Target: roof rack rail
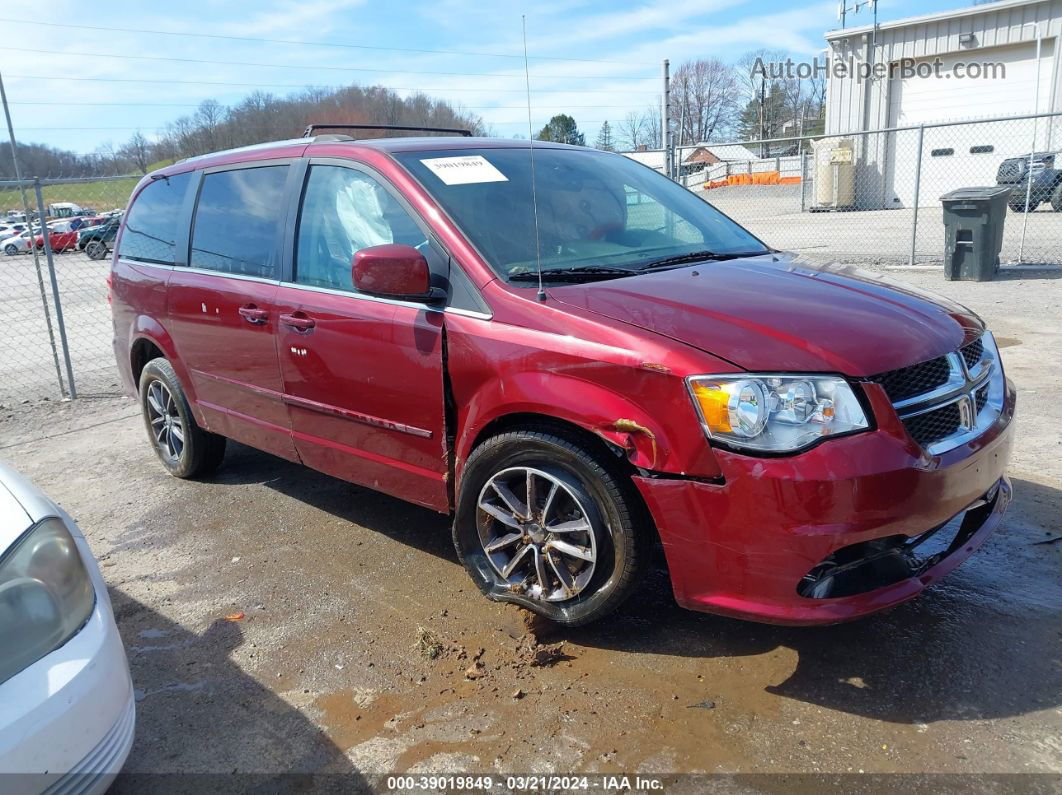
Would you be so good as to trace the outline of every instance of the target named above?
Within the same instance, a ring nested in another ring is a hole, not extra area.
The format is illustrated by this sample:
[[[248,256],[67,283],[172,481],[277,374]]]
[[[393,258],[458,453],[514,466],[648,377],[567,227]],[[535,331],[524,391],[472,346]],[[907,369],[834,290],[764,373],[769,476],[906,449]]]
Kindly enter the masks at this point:
[[[455,134],[471,138],[472,132],[466,129],[456,128],[388,125],[380,124],[318,124],[310,123],[304,131],[304,137],[312,137],[316,129],[369,130],[414,131]]]

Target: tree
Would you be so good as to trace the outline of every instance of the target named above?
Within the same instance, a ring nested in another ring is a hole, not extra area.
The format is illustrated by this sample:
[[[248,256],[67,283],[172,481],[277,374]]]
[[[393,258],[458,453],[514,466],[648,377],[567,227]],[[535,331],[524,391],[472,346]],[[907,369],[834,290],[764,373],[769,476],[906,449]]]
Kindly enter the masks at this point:
[[[737,119],[740,93],[738,81],[733,68],[716,58],[688,62],[679,67],[671,80],[669,113],[676,144],[686,144],[712,140],[731,131]]]
[[[552,117],[548,123],[542,129],[537,136],[537,140],[550,141],[580,146],[585,146],[585,136],[578,129],[574,118],[565,114],[559,114]]]
[[[620,146],[627,150],[636,150],[644,144],[645,131],[643,115],[636,111],[631,111],[618,123],[618,139]]]
[[[138,130],[123,147],[120,148],[118,152],[119,157],[132,162],[140,173],[146,173],[148,165],[152,161],[150,151],[150,144],[144,135]]]
[[[737,61],[737,76],[745,104],[739,124],[739,133],[743,138],[754,139],[813,135],[821,132],[824,127],[825,97],[825,80],[818,73],[803,79],[797,77],[790,58],[784,51],[760,49],[747,52]]]
[[[614,143],[610,124],[606,119],[601,126],[595,144],[595,148],[606,151],[615,151]]]

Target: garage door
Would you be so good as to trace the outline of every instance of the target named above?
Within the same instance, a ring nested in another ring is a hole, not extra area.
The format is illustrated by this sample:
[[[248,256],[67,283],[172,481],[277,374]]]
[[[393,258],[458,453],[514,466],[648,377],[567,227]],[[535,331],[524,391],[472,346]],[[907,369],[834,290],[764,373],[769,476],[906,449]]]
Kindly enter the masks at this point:
[[[1035,42],[1005,47],[970,51],[941,57],[942,68],[938,77],[894,77],[889,87],[889,126],[911,126],[927,123],[1018,115],[1034,112],[1037,106],[1035,95],[1037,62]],[[1033,131],[1033,121],[1015,121],[926,130],[923,151],[920,204],[934,204],[940,195],[957,187],[995,183],[996,169],[1002,159],[1029,153]],[[909,133],[896,136],[890,161],[891,185],[900,205],[911,206],[914,195],[915,136]],[[1049,110],[1054,66],[1054,40],[1044,41],[1040,63],[1040,112]],[[997,62],[1004,65],[1005,76],[976,78],[956,76],[955,65],[959,62]],[[1038,149],[1048,145],[1045,121],[1040,128]]]

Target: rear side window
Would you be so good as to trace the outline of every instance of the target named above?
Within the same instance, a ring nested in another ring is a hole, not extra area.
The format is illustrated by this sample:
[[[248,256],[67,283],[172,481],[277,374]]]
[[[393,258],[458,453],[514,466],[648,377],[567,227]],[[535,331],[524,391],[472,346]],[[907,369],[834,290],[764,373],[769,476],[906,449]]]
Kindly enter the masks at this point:
[[[283,197],[288,165],[257,167],[210,173],[204,177],[193,224],[190,262],[191,267],[247,276],[274,278],[278,244],[284,210]]]
[[[121,258],[138,261],[173,265],[178,224],[185,192],[191,177],[191,173],[182,173],[174,176],[159,178],[145,187],[136,198],[126,215],[125,226],[118,253]]]

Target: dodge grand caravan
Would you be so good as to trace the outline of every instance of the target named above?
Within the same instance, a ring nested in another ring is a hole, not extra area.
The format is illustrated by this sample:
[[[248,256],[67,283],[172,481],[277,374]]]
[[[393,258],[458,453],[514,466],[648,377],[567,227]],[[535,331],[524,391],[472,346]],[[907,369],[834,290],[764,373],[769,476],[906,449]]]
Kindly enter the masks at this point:
[[[691,192],[623,156],[557,144],[447,137],[362,140],[323,135],[202,156],[148,174],[135,189],[117,241],[111,280],[116,355],[124,381],[140,401],[149,438],[165,468],[176,477],[203,476],[220,465],[228,438],[452,516],[456,552],[481,591],[573,626],[602,617],[634,591],[655,543],[662,545],[676,600],[688,608],[777,623],[814,624],[849,620],[909,599],[964,561],[997,527],[1012,494],[1005,474],[1016,399],[992,335],[969,309],[849,267],[816,266],[771,248]]]

